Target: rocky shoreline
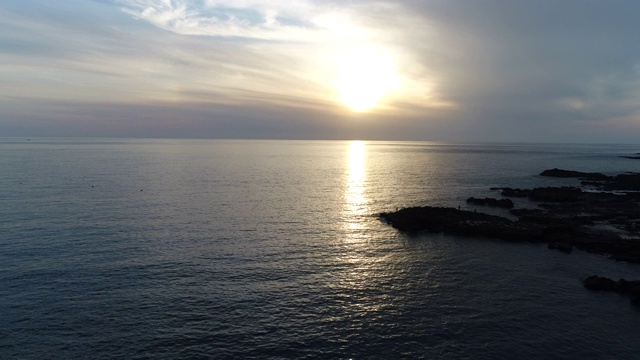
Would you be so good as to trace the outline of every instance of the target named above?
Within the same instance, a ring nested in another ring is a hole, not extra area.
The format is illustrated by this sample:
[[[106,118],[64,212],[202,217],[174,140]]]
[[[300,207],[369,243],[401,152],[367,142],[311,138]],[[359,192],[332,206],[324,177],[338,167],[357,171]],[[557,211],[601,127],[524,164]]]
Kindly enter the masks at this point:
[[[545,187],[531,189],[491,188],[500,192],[504,199],[480,198],[469,198],[467,203],[505,208],[515,219],[478,212],[452,208],[427,206],[406,208],[379,214],[384,221],[400,231],[412,233],[424,231],[471,237],[484,237],[513,242],[525,242],[546,243],[549,248],[569,253],[575,248],[589,252],[606,255],[616,260],[640,264],[640,173],[627,173],[611,176],[598,173],[588,173],[570,170],[551,169],[541,172],[541,176],[579,179],[581,186]],[[538,206],[535,208],[513,208],[513,202],[508,198],[526,198]],[[635,289],[632,294],[638,295]],[[633,303],[640,304],[640,300]]]
[[[525,197],[538,204],[537,208],[513,208],[508,212],[518,220],[487,214],[481,212],[430,206],[404,208],[393,212],[381,213],[381,218],[398,230],[408,232],[424,231],[476,237],[487,237],[516,242],[523,241],[547,243],[550,248],[569,251],[574,247],[594,253],[606,254],[617,260],[640,263],[640,191],[640,174],[632,173],[610,176],[597,173],[586,173],[556,169],[542,171],[541,176],[574,177],[582,180],[583,185],[591,187],[598,191],[591,191],[578,187],[546,187],[530,189],[492,188],[500,191],[503,197]],[[466,202],[477,204],[510,208],[513,203],[510,199],[470,198]]]

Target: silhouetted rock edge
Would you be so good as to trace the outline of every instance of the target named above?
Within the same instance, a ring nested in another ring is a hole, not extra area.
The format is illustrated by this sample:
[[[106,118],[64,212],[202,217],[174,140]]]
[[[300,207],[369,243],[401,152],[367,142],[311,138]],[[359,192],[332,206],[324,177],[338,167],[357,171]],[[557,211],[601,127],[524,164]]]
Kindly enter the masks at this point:
[[[428,206],[407,208],[379,214],[383,219],[396,229],[406,232],[425,231],[472,237],[487,237],[510,241],[523,241],[547,243],[548,248],[570,253],[574,247],[585,251],[608,255],[617,260],[640,263],[640,192],[617,193],[584,191],[580,188],[564,186],[527,189],[492,188],[507,197],[525,197],[540,204],[538,209],[513,209],[509,212],[518,218],[514,221],[503,217],[453,208],[433,207]],[[597,181],[602,187],[618,186],[622,183],[634,190],[640,190],[640,182],[636,183],[636,179],[640,179],[640,174],[623,174],[615,176],[556,169],[544,170],[561,177],[575,176],[602,179],[606,177],[608,181]],[[487,205],[501,200],[491,198],[477,199],[472,197],[466,200],[470,203]],[[634,236],[623,236],[619,234],[631,234]]]
[[[583,286],[588,289],[594,291],[608,291],[617,293],[628,296],[633,304],[640,307],[640,281],[628,281],[624,279],[621,279],[617,281],[605,277],[601,277],[597,275],[592,275],[583,280]]]

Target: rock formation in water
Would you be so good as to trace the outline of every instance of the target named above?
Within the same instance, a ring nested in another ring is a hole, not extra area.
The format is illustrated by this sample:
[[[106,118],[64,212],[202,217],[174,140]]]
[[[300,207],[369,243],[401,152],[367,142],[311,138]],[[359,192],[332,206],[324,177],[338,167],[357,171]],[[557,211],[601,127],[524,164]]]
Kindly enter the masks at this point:
[[[623,156],[621,157],[629,159],[633,159],[637,160],[640,159],[640,153],[637,153],[631,156]]]
[[[609,291],[628,296],[633,304],[640,306],[640,281],[628,281],[624,279],[620,279],[619,281],[615,281],[609,278],[593,275],[583,280],[584,287],[590,290],[597,291]]]
[[[570,178],[576,178],[588,180],[601,181],[605,181],[610,180],[610,177],[600,173],[590,173],[568,170],[564,170],[555,168],[553,169],[548,169],[543,171],[540,175],[549,177]]]
[[[502,190],[502,195],[508,197],[526,197],[530,200],[538,203],[538,209],[513,209],[509,212],[518,218],[514,221],[503,217],[457,209],[425,206],[408,208],[379,215],[397,230],[409,232],[425,231],[474,237],[487,237],[511,241],[526,241],[547,243],[549,248],[569,252],[576,248],[595,253],[606,254],[618,260],[640,263],[640,192],[628,192],[618,193],[585,191],[577,187],[546,187],[530,189],[493,188]],[[640,174],[623,174],[611,177],[597,173],[586,173],[556,169],[544,171],[562,177],[576,177],[590,179],[608,179],[595,181],[601,189],[640,191]],[[470,203],[488,203],[492,200],[470,198]]]

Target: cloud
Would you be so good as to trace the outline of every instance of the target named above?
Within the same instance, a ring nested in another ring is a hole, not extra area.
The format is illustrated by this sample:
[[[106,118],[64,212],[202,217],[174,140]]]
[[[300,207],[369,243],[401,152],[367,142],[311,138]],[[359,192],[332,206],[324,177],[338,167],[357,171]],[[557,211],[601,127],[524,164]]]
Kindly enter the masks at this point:
[[[287,64],[288,71],[282,73],[279,79],[296,78],[298,84],[290,83],[286,89],[310,96],[325,96],[336,98],[336,83],[344,56],[355,47],[370,47],[380,49],[392,55],[401,79],[401,85],[392,100],[397,106],[404,104],[426,107],[452,103],[438,97],[434,76],[416,61],[416,56],[411,48],[415,43],[412,27],[422,27],[421,20],[398,3],[378,1],[365,2],[273,1],[268,2],[251,0],[236,1],[122,0],[118,2],[125,12],[138,19],[175,34],[194,37],[203,37],[229,45],[231,41],[246,50],[253,51],[249,67],[258,72],[273,71],[273,64]],[[247,58],[233,64],[248,64]],[[274,67],[282,70],[282,65]]]
[[[344,36],[344,31],[352,27],[348,23],[350,16],[348,7],[340,7],[325,3],[316,3],[308,1],[257,1],[253,0],[235,1],[219,1],[209,0],[201,1],[163,0],[121,0],[123,11],[163,29],[184,35],[198,35],[222,37],[234,37],[258,40],[316,42],[325,42],[331,35],[331,31],[340,31]],[[372,7],[380,6],[373,2]],[[352,30],[351,35],[359,32]]]
[[[637,70],[640,63],[640,44],[634,38],[640,26],[633,14],[640,12],[640,3],[623,1],[608,3],[590,0],[578,2],[485,0],[468,2],[416,1],[402,2],[417,14],[421,14],[425,23],[432,24],[430,38],[432,47],[417,53],[422,64],[440,76],[438,83],[441,96],[454,102],[466,115],[465,122],[482,136],[486,136],[500,126],[515,130],[504,137],[514,137],[516,129],[549,133],[549,129],[560,129],[563,124],[573,124],[573,128],[588,123],[610,124],[603,119],[623,117],[638,113],[640,101],[640,83]]]
[[[238,121],[238,130],[256,134],[291,126],[302,137],[317,137],[313,132],[333,137],[330,127],[357,137],[379,138],[394,133],[395,138],[525,140],[533,134],[556,139],[628,138],[640,129],[640,44],[635,37],[640,30],[635,14],[640,13],[640,3],[617,0],[608,1],[586,0],[580,2],[487,0],[469,1],[412,0],[386,1],[354,1],[158,0],[70,0],[63,2],[29,0],[0,3],[0,82],[0,115],[23,121],[30,117],[63,123],[46,108],[58,102],[69,116],[82,122],[70,109],[94,107],[100,116],[109,117],[117,108],[122,119],[149,111],[148,121],[134,131],[140,131],[153,125],[152,117],[172,113],[183,127],[206,127],[206,112]],[[399,78],[394,92],[376,113],[367,114],[366,130],[355,131],[336,124],[353,121],[338,100],[337,79],[346,55],[355,47],[371,47],[386,52]],[[303,126],[277,117],[305,117],[309,123]],[[99,120],[88,111],[82,113],[87,123]],[[201,111],[180,111],[194,106]],[[252,115],[263,120],[248,121]],[[1,125],[13,120],[0,120]]]

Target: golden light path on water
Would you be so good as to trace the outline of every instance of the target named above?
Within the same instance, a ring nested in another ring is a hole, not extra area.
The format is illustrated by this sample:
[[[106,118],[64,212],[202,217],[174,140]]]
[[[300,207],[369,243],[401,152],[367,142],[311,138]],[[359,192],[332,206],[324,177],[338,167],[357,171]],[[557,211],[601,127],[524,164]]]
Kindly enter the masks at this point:
[[[385,283],[394,272],[390,270],[387,256],[381,254],[381,244],[373,241],[373,223],[377,220],[372,216],[371,199],[367,196],[370,172],[367,153],[367,143],[362,141],[351,141],[346,152],[346,168],[343,205],[343,239],[340,246],[342,247],[340,262],[347,264],[345,271],[341,272],[338,276],[336,285],[345,296],[344,311],[356,320],[366,314],[371,317],[376,318],[394,306],[391,302],[393,298],[385,292],[389,289]]]
[[[337,274],[336,285],[345,296],[344,309],[348,314],[363,314],[378,310],[378,304],[366,295],[375,284],[375,271],[376,265],[371,256],[372,251],[367,226],[367,221],[369,214],[368,199],[366,195],[367,173],[367,163],[366,144],[361,141],[352,141],[347,144],[345,155],[345,167],[342,222],[343,226],[343,236],[339,245],[342,249],[338,261],[346,265],[343,271]],[[361,301],[352,302],[356,299]]]
[[[347,181],[345,198],[346,216],[347,226],[349,233],[357,233],[362,230],[364,226],[362,216],[364,216],[367,210],[367,204],[368,200],[365,195],[366,175],[366,152],[365,143],[361,141],[351,141],[349,145],[348,156]]]

